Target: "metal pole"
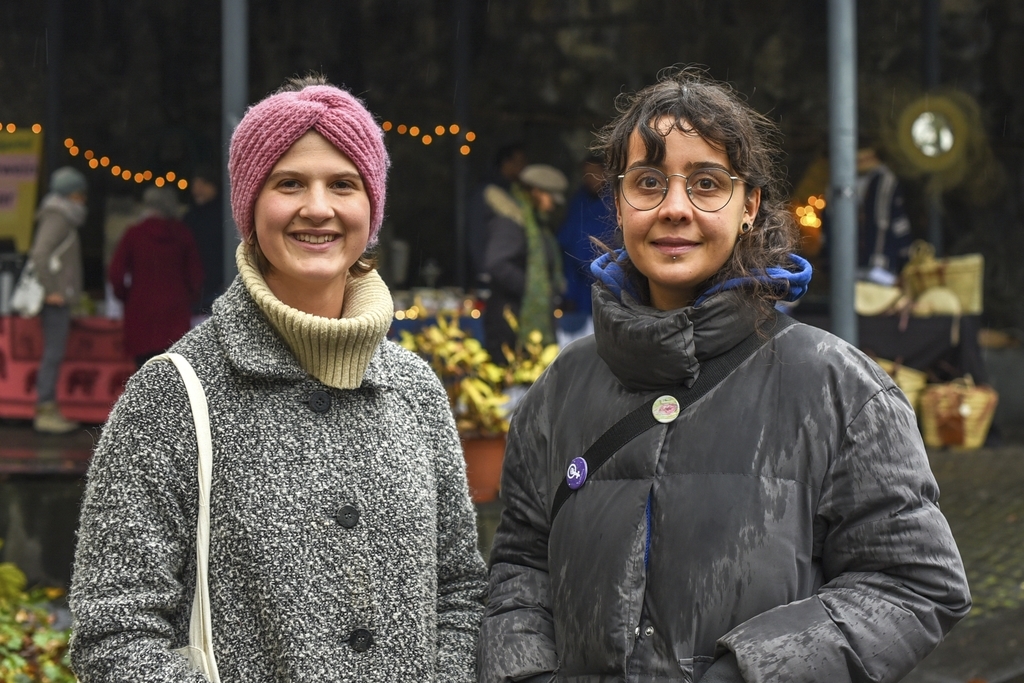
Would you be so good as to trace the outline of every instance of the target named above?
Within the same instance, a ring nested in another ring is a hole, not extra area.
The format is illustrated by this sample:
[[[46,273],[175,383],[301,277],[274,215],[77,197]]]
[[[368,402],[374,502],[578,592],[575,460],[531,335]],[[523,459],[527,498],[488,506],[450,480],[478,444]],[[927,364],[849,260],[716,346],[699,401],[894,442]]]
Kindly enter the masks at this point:
[[[922,0],[921,6],[922,26],[922,75],[926,91],[932,91],[939,86],[940,79],[939,40],[940,36],[940,13],[939,0]],[[942,198],[940,192],[929,189],[927,193],[928,213],[928,237],[935,250],[936,256],[942,256],[944,248],[944,238],[942,222]]]
[[[833,221],[830,249],[831,267],[831,324],[834,333],[853,345],[858,345],[858,323],[854,306],[854,296],[857,247],[856,139],[857,133],[856,28],[856,13],[855,0],[829,0],[828,9],[829,41],[830,131],[830,215]]]
[[[63,0],[48,0],[47,7],[45,46],[45,56],[47,80],[47,97],[44,136],[46,170],[49,175],[61,165],[63,147],[62,142],[64,138],[63,131],[61,90],[63,65]]]
[[[239,240],[236,227],[232,218],[230,198],[230,184],[227,168],[231,135],[244,114],[248,101],[248,0],[222,0],[222,178],[222,196],[224,216],[223,228],[224,288],[228,287],[237,273],[235,262],[235,253]]]
[[[470,50],[469,34],[470,26],[470,6],[468,0],[457,0],[454,7],[455,17],[454,56],[455,62],[454,102],[455,119],[463,133],[469,130]],[[453,146],[454,164],[454,188],[456,267],[457,284],[465,290],[471,285],[467,280],[467,263],[468,259],[466,234],[467,212],[467,197],[469,173],[468,158],[459,151],[460,146],[457,141]]]

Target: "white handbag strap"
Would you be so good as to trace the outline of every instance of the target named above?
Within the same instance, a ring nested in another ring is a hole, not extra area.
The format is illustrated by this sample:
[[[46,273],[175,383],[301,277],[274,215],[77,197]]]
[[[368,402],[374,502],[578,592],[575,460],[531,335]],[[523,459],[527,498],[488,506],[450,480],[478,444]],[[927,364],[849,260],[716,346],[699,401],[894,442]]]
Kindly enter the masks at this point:
[[[48,262],[51,272],[56,273],[60,268],[60,260],[66,250],[67,251],[74,242],[77,236],[76,229],[72,229],[68,235],[57,247],[50,255]]]
[[[208,577],[210,530],[210,498],[212,475],[212,443],[208,405],[204,390],[193,368],[184,357],[176,353],[164,353],[147,362],[172,361],[180,374],[188,394],[195,427],[198,449],[198,518],[196,536],[196,585],[190,623],[190,645],[200,647],[206,654],[212,680],[219,680],[213,647]]]

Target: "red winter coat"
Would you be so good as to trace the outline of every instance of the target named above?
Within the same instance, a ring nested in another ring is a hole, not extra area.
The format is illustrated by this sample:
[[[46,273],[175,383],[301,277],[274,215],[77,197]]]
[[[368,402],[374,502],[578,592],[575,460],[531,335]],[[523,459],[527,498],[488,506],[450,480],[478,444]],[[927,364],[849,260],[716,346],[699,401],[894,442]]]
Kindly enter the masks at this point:
[[[200,295],[203,275],[200,257],[189,227],[176,220],[152,216],[128,229],[120,241],[109,266],[108,277],[115,295],[125,303],[124,328],[124,347],[131,357],[165,350],[189,330],[192,305]]]

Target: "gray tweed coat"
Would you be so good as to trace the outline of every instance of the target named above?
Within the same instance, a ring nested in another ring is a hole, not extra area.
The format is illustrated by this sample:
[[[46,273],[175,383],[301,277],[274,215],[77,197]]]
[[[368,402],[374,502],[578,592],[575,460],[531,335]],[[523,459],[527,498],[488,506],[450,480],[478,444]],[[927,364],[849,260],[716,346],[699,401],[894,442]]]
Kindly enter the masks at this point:
[[[335,390],[306,375],[238,279],[214,305],[214,315],[172,348],[190,360],[203,383],[210,405],[214,455],[211,509],[210,583],[215,650],[223,682],[303,681],[474,681],[475,651],[484,591],[484,566],[477,550],[473,509],[468,496],[460,444],[442,387],[425,362],[390,342],[381,342],[358,390]],[[184,386],[171,363],[145,366],[132,378],[110,417],[91,463],[82,514],[70,602],[75,624],[71,652],[74,669],[84,683],[202,681],[172,649],[185,644],[194,583],[194,545],[197,503],[195,434]]]

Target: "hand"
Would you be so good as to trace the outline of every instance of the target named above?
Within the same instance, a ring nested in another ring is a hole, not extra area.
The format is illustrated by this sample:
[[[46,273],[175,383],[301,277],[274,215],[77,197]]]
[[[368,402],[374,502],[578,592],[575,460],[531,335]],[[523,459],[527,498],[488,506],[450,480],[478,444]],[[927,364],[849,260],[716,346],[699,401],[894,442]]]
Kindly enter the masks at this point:
[[[66,304],[65,297],[59,293],[52,293],[47,295],[44,300],[45,304],[49,305],[58,306],[62,306]]]

